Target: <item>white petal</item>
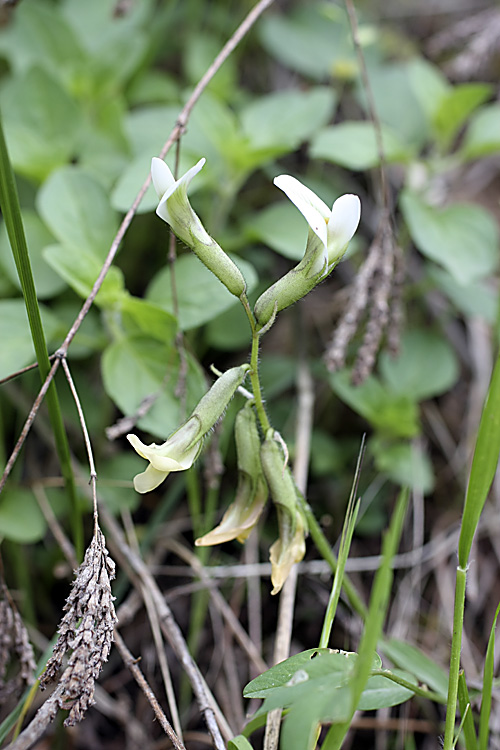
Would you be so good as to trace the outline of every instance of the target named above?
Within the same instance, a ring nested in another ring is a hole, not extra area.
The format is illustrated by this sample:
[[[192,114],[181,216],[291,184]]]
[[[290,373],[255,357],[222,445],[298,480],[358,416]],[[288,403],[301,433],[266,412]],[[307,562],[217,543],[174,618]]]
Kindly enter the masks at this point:
[[[281,189],[296,206],[306,219],[309,225],[322,242],[326,245],[327,239],[327,228],[326,223],[330,216],[330,211],[327,205],[312,191],[295,178],[289,175],[280,175],[274,179],[274,184]]]
[[[360,220],[361,206],[359,196],[351,194],[347,194],[338,198],[333,205],[330,219],[328,223],[328,245],[332,240],[340,247],[344,247],[351,239],[356,231]]]
[[[143,458],[149,460],[148,456],[146,452],[148,451],[151,446],[147,446],[134,434],[127,434],[127,438],[130,443],[139,455]]]
[[[200,172],[206,162],[206,158],[202,158],[192,167],[178,180],[178,184],[186,185],[186,189],[188,187],[194,176]]]
[[[175,180],[169,167],[164,161],[156,157],[152,157],[151,174],[154,187],[159,199],[161,199],[168,190],[175,184]]]
[[[145,472],[139,474],[134,477],[134,487],[137,492],[141,494],[151,491],[160,485],[166,478],[169,472],[159,471],[149,464]]]

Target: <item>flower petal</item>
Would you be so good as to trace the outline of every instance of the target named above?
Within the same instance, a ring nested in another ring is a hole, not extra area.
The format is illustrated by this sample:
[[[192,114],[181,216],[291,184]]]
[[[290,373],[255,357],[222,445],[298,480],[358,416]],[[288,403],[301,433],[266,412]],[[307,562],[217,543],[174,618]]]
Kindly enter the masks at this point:
[[[134,477],[134,488],[138,493],[143,494],[151,491],[160,485],[166,478],[169,472],[156,470],[150,463],[145,471],[145,472],[139,474]]]
[[[286,194],[289,199],[293,202],[306,219],[311,228],[323,243],[326,247],[327,241],[327,222],[331,213],[327,205],[312,191],[295,178],[289,175],[280,175],[274,179],[274,184]]]
[[[152,182],[159,199],[161,199],[168,190],[175,184],[175,180],[169,167],[163,160],[153,156],[151,167]]]
[[[328,247],[332,241],[340,248],[346,246],[353,236],[359,224],[361,211],[360,199],[357,195],[349,194],[345,194],[337,199],[333,205],[330,219],[328,223]]]

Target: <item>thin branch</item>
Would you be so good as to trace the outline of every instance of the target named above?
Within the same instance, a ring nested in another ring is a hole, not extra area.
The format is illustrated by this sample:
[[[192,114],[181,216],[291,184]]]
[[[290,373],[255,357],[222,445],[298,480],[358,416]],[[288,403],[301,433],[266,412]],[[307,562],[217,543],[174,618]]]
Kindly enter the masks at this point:
[[[115,644],[123,660],[125,665],[131,672],[134,678],[150,704],[154,712],[156,717],[165,733],[169,738],[173,746],[177,750],[186,750],[184,745],[170,724],[152,690],[137,664],[137,661],[130,652],[118,631],[115,628],[114,637]]]

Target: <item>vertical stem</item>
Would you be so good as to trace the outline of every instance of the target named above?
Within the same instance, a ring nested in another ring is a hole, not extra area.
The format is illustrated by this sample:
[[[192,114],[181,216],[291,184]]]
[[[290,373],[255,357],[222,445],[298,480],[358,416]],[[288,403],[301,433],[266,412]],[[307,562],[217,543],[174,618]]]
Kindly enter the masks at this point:
[[[252,333],[251,367],[250,376],[253,394],[255,401],[255,407],[264,435],[268,431],[271,426],[264,406],[261,389],[258,368],[259,346],[259,337],[253,328]]]
[[[465,604],[466,582],[466,569],[460,566],[457,567],[453,626],[453,630],[450,662],[448,691],[444,741],[443,750],[452,750],[453,746],[458,688],[462,636]]]

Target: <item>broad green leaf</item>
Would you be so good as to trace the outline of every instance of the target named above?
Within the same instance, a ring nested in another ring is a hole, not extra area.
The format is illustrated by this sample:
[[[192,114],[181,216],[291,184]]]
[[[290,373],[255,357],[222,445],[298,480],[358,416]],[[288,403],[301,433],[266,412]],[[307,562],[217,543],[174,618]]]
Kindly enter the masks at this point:
[[[174,316],[169,313],[159,306],[146,300],[131,296],[127,294],[120,297],[120,311],[123,328],[128,335],[139,334],[144,334],[156,339],[164,343],[173,342],[177,329],[177,322]]]
[[[447,694],[448,686],[448,678],[447,674],[443,668],[439,666],[435,659],[429,657],[418,648],[408,643],[392,638],[386,641],[384,640],[380,641],[378,648],[386,656],[397,666],[412,674],[422,683],[445,698]]]
[[[82,45],[95,55],[100,53],[108,41],[114,37],[131,38],[149,18],[153,4],[151,0],[144,0],[139,4],[128,7],[126,13],[117,14],[115,0],[86,0],[84,5],[77,0],[64,0],[61,10],[65,18],[79,38]]]
[[[335,393],[354,410],[362,416],[384,435],[391,437],[415,437],[419,432],[418,410],[414,400],[410,396],[393,393],[374,376],[370,376],[359,386],[352,385],[350,381],[350,372],[342,371],[329,376],[329,381]]]
[[[378,165],[380,161],[375,133],[373,125],[368,122],[344,122],[321,130],[310,144],[310,155],[314,158],[324,159],[353,170],[363,170],[372,168]],[[389,162],[400,161],[406,161],[411,155],[408,147],[386,126],[382,126],[382,143],[385,161]]]
[[[413,697],[414,693],[410,690],[381,675],[374,675],[369,678],[358,705],[358,710],[376,710],[387,707],[398,705],[408,700]],[[411,675],[406,672],[394,669],[393,674],[417,685],[416,679]]]
[[[435,266],[429,268],[429,276],[448,297],[455,307],[466,316],[477,316],[482,317],[492,324],[496,321],[498,312],[499,296],[490,279],[476,281],[466,284],[459,284],[453,276],[444,269]]]
[[[161,440],[166,439],[189,415],[207,389],[204,378],[197,364],[190,355],[186,354],[188,369],[179,383],[180,367],[179,355],[174,347],[146,336],[131,336],[121,338],[113,343],[105,350],[102,360],[102,371],[105,390],[115,403],[127,417],[133,415],[146,397],[159,394],[149,412],[138,421],[139,428],[152,434]],[[178,393],[178,387],[187,388],[187,393]]]
[[[380,371],[385,382],[394,394],[405,395],[416,401],[421,401],[441,394],[449,390],[456,382],[459,376],[459,365],[453,349],[445,339],[431,331],[414,329],[406,331],[402,338],[400,350],[396,358],[384,351],[380,358]]]
[[[139,156],[132,160],[124,170],[114,187],[110,198],[112,207],[118,211],[124,212],[128,211],[150,171],[151,167],[151,159],[155,152],[149,151],[147,155]],[[145,213],[155,211],[159,201],[151,182],[147,191],[138,208],[137,213]]]
[[[251,331],[248,319],[243,307],[239,302],[235,302],[232,306],[228,308],[208,323],[205,329],[205,341],[210,346],[223,351],[229,351],[233,352],[250,346],[251,342]]]
[[[500,150],[500,104],[492,104],[482,108],[471,120],[467,129],[461,151],[461,156],[467,159],[472,159],[484,156],[496,152]]]
[[[184,47],[182,64],[187,79],[193,87],[197,84],[213,62],[222,47],[220,37],[205,27],[202,35],[198,30],[193,30],[184,43]],[[210,81],[206,89],[223,101],[233,101],[237,97],[238,77],[238,59],[231,55]]]
[[[0,336],[1,346],[0,369],[0,378],[3,378],[36,361],[25,305],[23,299],[15,299],[11,300],[0,300]],[[40,306],[40,310],[46,339],[50,341],[58,331],[59,327],[56,319],[48,309]]]
[[[278,201],[259,212],[246,221],[243,229],[250,242],[260,241],[288,259],[299,261],[303,257],[307,241],[308,227],[306,222],[301,214],[290,201]]]
[[[88,297],[101,270],[102,263],[93,252],[79,250],[61,245],[51,245],[43,250],[42,254],[44,259],[82,298]],[[104,307],[113,306],[123,293],[124,284],[122,270],[111,266],[96,297],[96,303]]]
[[[370,451],[374,456],[376,468],[387,476],[394,482],[401,486],[408,486],[420,493],[427,494],[434,488],[434,476],[432,464],[428,456],[418,444],[403,442],[391,443],[374,437],[370,442]]]
[[[43,185],[37,196],[37,207],[44,221],[61,244],[77,252],[84,251],[92,253],[103,261],[106,256],[117,230],[117,217],[110,205],[108,196],[102,185],[78,166],[66,166],[53,173]]]
[[[313,648],[297,654],[274,666],[248,683],[243,690],[243,697],[248,698],[265,698],[278,688],[297,685],[307,682],[313,677],[318,677],[327,675],[334,676],[347,677],[352,671],[357,655],[353,652],[336,651],[326,648]],[[377,669],[380,665],[380,659],[376,664]],[[288,684],[292,679],[292,685]]]
[[[167,138],[174,126],[179,115],[180,106],[166,106],[162,105],[138,108],[127,115],[125,121],[125,131],[131,146],[133,155],[144,159],[144,154],[150,154],[150,158],[159,153]]]
[[[243,109],[240,115],[243,131],[253,149],[273,148],[278,153],[285,153],[296,149],[320,128],[325,126],[332,119],[335,103],[335,92],[329,87],[316,87],[305,91],[298,89],[276,92],[257,99]]]
[[[369,72],[370,84],[373,94],[378,115],[382,123],[390,128],[403,142],[415,145],[423,144],[428,138],[430,131],[430,126],[424,111],[416,97],[410,82],[411,64],[399,60],[395,63],[376,65],[372,66]],[[360,81],[358,95],[368,113],[366,93]]]
[[[446,78],[437,67],[422,58],[417,58],[409,64],[409,80],[413,91],[428,119],[429,123],[431,123],[442,102],[451,90],[451,87]]]
[[[5,121],[5,130],[10,156],[14,169],[21,174],[36,181],[42,181],[55,169],[65,164],[76,154],[79,138],[82,115],[78,106],[51,74],[40,68],[33,68],[22,76],[8,80],[1,93],[0,100]]]
[[[472,112],[488,98],[491,92],[491,85],[474,83],[472,84],[463,84],[455,87],[445,95],[441,99],[433,117],[433,123],[439,139],[444,147],[449,146],[452,140]]]
[[[207,268],[191,253],[178,258],[175,264],[175,281],[177,293],[179,326],[183,330],[188,330],[199,326],[211,320],[225,310],[234,305],[235,298]],[[174,315],[170,267],[166,267],[155,278],[147,290],[146,298]],[[251,291],[255,286],[257,279],[255,271],[249,263],[235,256],[231,256],[233,260],[241,270],[247,282],[247,291]]]
[[[401,207],[412,238],[420,252],[447,269],[460,284],[468,284],[490,274],[497,268],[499,239],[498,229],[494,220],[488,211],[478,205],[456,203],[441,209],[432,206],[424,202],[415,192],[403,191],[401,198]]]
[[[57,276],[41,255],[44,247],[54,241],[53,237],[35,212],[30,210],[26,210],[21,213],[30,257],[30,261],[35,283],[38,298],[42,300],[55,296],[67,287],[63,279]],[[19,278],[4,223],[0,229],[0,266],[17,290],[21,288]]]
[[[327,7],[313,5],[291,15],[265,15],[260,25],[261,40],[268,53],[290,68],[312,78],[323,81],[329,77],[349,71],[352,77],[356,73],[357,65],[351,37],[348,31],[346,13],[337,6],[328,6],[332,14],[328,17],[319,11]]]
[[[6,539],[21,544],[29,544],[37,542],[44,537],[46,530],[46,523],[44,517],[32,492],[28,490],[7,487],[0,496],[0,539]]]
[[[80,358],[85,358],[104,349],[109,342],[108,336],[102,324],[100,313],[94,307],[89,310],[71,343],[70,350],[71,361]],[[76,319],[81,309],[81,303],[78,299],[68,300],[64,298],[51,306],[51,310],[58,321],[61,333],[61,338],[64,337]]]
[[[85,60],[84,54],[74,33],[63,17],[58,6],[37,0],[28,0],[16,9],[0,36],[0,50],[5,52],[16,74],[25,72],[31,67],[43,67],[68,84],[72,82],[76,70],[81,67]]]
[[[500,357],[495,364],[482,414],[471,467],[465,502],[458,548],[459,558],[459,565],[465,570],[468,564],[470,551],[476,528],[497,469],[500,450]]]

